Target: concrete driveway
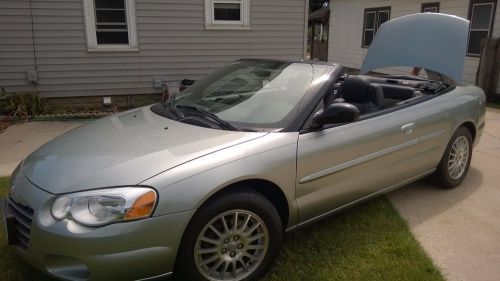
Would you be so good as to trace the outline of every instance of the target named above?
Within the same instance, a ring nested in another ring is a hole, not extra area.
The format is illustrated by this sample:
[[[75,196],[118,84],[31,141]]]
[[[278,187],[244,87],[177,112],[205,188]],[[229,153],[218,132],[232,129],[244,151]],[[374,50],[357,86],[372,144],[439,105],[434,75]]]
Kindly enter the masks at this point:
[[[393,192],[389,196],[393,203],[407,221],[412,231],[427,252],[444,274],[448,280],[471,280],[476,281],[489,280],[496,281],[500,280],[500,110],[488,109],[486,130],[479,145],[475,148],[469,173],[463,184],[456,189],[446,190],[421,182],[414,183]],[[32,151],[51,139],[65,132],[81,125],[81,123],[69,122],[35,122],[10,127],[0,135],[0,175],[9,175],[17,164]]]
[[[445,276],[447,280],[496,281],[500,280],[500,110],[488,109],[486,128],[479,144],[474,150],[473,157],[468,175],[463,183],[455,189],[447,190],[432,186],[422,181],[414,183],[393,192],[389,196],[395,206],[406,220],[415,236]]]
[[[84,123],[78,122],[30,122],[26,123],[13,125],[8,127],[6,131],[0,134],[0,176],[9,176],[18,164],[27,156],[32,152],[50,140],[70,130],[82,125]]]

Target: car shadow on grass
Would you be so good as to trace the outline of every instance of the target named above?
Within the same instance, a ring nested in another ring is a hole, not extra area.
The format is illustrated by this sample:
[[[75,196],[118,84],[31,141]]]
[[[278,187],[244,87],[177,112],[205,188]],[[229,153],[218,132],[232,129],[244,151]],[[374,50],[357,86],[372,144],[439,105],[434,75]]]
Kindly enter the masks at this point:
[[[442,275],[427,256],[410,232],[406,224],[386,197],[382,196],[344,211],[324,220],[291,233],[287,234],[283,248],[279,257],[269,273],[261,280],[266,281],[297,281],[371,280],[443,280]]]
[[[1,238],[0,241],[0,280],[9,281],[19,280],[34,281],[41,281],[56,280],[49,276],[39,271],[32,267],[19,257],[15,252],[17,250],[12,247],[7,246],[3,230],[0,233]]]

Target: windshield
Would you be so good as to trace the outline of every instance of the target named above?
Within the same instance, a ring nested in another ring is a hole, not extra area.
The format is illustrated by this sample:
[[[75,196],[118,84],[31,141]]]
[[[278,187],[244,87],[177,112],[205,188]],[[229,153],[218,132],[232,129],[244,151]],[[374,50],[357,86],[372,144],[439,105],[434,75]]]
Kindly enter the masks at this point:
[[[197,82],[175,97],[172,102],[175,109],[183,110],[187,107],[195,107],[207,112],[214,114],[221,119],[239,127],[268,128],[283,128],[296,111],[301,100],[306,93],[315,75],[311,64],[270,61],[238,61],[213,73],[204,79]]]

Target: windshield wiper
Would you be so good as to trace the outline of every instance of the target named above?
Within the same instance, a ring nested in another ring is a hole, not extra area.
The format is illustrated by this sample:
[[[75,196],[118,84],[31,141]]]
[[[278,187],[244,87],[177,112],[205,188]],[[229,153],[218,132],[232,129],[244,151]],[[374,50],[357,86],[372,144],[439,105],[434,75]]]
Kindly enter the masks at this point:
[[[174,107],[176,108],[180,108],[189,109],[195,111],[199,113],[199,114],[195,116],[199,116],[209,120],[219,125],[221,128],[236,131],[240,131],[240,130],[230,123],[226,121],[221,119],[216,115],[201,108],[195,106],[187,105],[178,105]]]

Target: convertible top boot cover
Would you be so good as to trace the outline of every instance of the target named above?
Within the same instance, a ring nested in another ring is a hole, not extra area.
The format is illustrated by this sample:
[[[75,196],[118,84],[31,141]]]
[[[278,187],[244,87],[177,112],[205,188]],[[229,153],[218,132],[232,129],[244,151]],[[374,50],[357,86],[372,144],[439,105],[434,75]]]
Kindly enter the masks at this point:
[[[449,77],[458,82],[462,82],[464,64],[467,47],[469,21],[456,16],[436,13],[420,13],[396,18],[381,25],[373,40],[365,58],[360,73],[364,74],[380,68],[401,66],[416,67],[433,70]]]

